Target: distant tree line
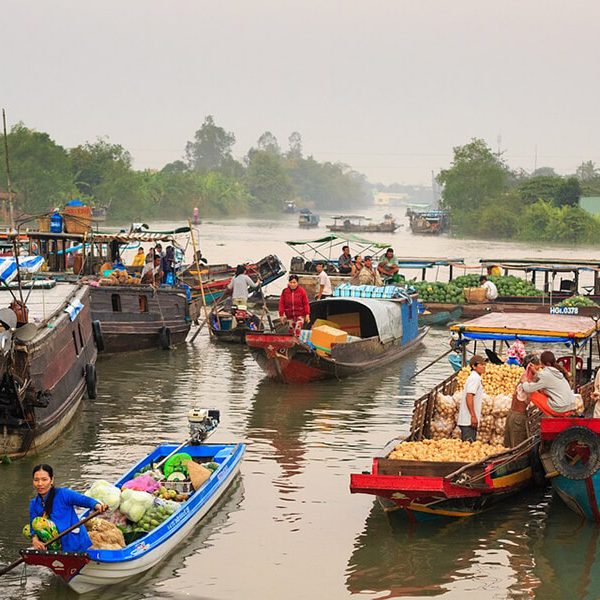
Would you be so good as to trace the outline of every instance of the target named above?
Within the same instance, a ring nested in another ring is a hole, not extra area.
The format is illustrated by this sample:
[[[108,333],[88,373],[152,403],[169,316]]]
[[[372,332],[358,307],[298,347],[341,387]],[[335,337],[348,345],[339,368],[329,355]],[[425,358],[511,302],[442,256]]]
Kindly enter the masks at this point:
[[[241,162],[231,155],[236,136],[216,124],[213,117],[209,115],[185,147],[183,159],[165,165],[161,170],[137,170],[132,167],[132,157],[126,149],[103,138],[69,149],[60,146],[46,133],[35,131],[18,122],[8,134],[10,166],[17,209],[26,214],[45,213],[75,197],[93,205],[109,207],[109,218],[120,220],[180,219],[190,217],[194,207],[198,207],[201,217],[278,213],[286,202],[295,201],[298,206],[319,209],[338,209],[366,204],[370,197],[366,178],[342,163],[319,162],[303,153],[301,134],[294,132],[289,136],[287,151],[282,150],[275,136],[269,132],[263,133]],[[6,188],[4,145],[0,149],[0,189]]]
[[[440,172],[436,180],[443,186],[442,197],[444,206],[450,210],[452,232],[460,236],[493,239],[511,239],[568,244],[600,242],[600,220],[579,207],[579,200],[582,195],[600,195],[600,173],[592,161],[584,162],[573,175],[564,177],[556,174],[552,168],[544,167],[529,174],[522,170],[510,170],[499,154],[493,152],[483,140],[475,138],[465,145],[454,148],[454,158],[450,167]]]

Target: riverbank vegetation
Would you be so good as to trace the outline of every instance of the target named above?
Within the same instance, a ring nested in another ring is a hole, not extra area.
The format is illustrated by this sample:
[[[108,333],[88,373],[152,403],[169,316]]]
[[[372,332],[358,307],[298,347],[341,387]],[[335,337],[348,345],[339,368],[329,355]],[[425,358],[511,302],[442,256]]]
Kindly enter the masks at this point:
[[[583,195],[600,195],[600,174],[592,162],[583,163],[572,176],[559,176],[550,168],[537,169],[533,174],[509,169],[501,155],[495,154],[482,139],[473,139],[468,144],[454,148],[454,160],[449,168],[440,172],[437,179],[443,187],[442,196],[444,206],[450,210],[452,232],[456,235],[489,239],[511,239],[565,244],[582,243],[594,244],[600,242],[600,220],[579,207],[579,198]]]
[[[241,160],[236,160],[232,153],[235,135],[216,124],[210,114],[185,147],[183,159],[167,164],[161,170],[137,170],[133,168],[131,155],[124,147],[103,138],[68,149],[59,145],[46,133],[33,130],[20,123],[11,128],[8,139],[11,172],[17,211],[28,214],[45,213],[73,198],[78,198],[93,205],[109,207],[109,218],[116,220],[184,219],[191,215],[194,207],[198,207],[201,217],[260,215],[280,213],[285,202],[295,201],[298,206],[319,209],[338,209],[348,206],[359,206],[371,200],[364,176],[341,163],[321,162],[304,155],[301,135],[294,131],[288,138],[288,150],[282,150],[274,135],[266,131]],[[0,153],[0,188],[4,188],[6,180],[4,149],[3,144]]]

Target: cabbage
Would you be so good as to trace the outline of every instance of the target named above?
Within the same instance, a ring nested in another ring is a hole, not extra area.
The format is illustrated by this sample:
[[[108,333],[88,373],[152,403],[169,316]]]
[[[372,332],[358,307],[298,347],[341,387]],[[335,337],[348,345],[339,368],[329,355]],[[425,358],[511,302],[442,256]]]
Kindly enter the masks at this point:
[[[121,491],[116,487],[104,480],[97,480],[85,494],[87,496],[107,505],[111,511],[119,507],[121,495]]]
[[[129,520],[136,522],[140,520],[148,509],[153,505],[154,497],[150,494],[146,492],[126,489],[121,491],[121,500],[119,508],[122,513],[126,515]]]

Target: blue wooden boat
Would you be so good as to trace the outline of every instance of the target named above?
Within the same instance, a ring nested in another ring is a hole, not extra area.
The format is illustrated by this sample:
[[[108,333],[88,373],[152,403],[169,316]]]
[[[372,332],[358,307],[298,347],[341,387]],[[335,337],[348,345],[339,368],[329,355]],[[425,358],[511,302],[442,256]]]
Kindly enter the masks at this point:
[[[120,550],[100,550],[90,549],[85,552],[72,553],[26,550],[20,553],[27,564],[46,566],[59,576],[77,593],[84,593],[101,587],[118,583],[144,572],[161,562],[166,555],[181,545],[224,493],[236,477],[245,448],[245,444],[205,444],[180,446],[165,444],[159,446],[130,469],[115,485],[120,487],[144,467],[160,461],[176,450],[188,453],[197,463],[215,461],[218,466],[209,479],[185,501],[180,508],[153,530]]]
[[[548,418],[542,420],[541,427],[542,444],[540,454],[547,478],[550,479],[553,489],[569,508],[579,515],[600,523],[600,418]],[[589,393],[591,386],[581,391],[585,401]]]
[[[447,310],[435,312],[431,312],[427,310],[424,312],[419,314],[419,325],[426,326],[437,325],[439,326],[446,325],[451,322],[458,320],[462,314],[462,306],[457,306],[451,310]]]

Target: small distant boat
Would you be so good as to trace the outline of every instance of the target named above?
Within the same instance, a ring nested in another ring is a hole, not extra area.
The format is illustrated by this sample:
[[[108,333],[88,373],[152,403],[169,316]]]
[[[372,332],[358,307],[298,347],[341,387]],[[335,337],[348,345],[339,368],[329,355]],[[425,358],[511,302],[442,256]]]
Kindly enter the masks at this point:
[[[427,328],[418,328],[416,296],[399,300],[381,300],[361,298],[331,298],[311,303],[311,323],[319,319],[335,325],[334,331],[341,335],[338,339],[347,338],[343,341],[324,347],[315,329],[301,331],[299,337],[291,333],[246,332],[246,342],[259,365],[270,378],[286,383],[303,383],[332,378],[341,378],[356,375],[390,363],[399,359],[418,348],[427,332]]]
[[[299,227],[304,228],[314,228],[319,226],[320,216],[317,214],[312,213],[309,209],[302,209],[299,214],[298,221]]]
[[[457,306],[450,310],[435,312],[424,311],[426,312],[419,314],[419,324],[428,326],[435,325],[441,326],[449,323],[458,320],[462,314],[462,306]]]
[[[294,201],[286,201],[284,204],[283,208],[283,212],[286,213],[290,214],[295,213],[297,209],[296,204]]]
[[[448,212],[444,210],[415,211],[409,208],[406,213],[410,221],[410,226],[412,233],[422,235],[438,235],[447,231],[449,224]]]
[[[244,444],[204,444],[181,446],[165,444],[159,446],[127,472],[115,485],[119,488],[143,468],[159,462],[175,451],[188,453],[196,463],[216,462],[218,466],[208,480],[186,500],[182,507],[151,531],[119,550],[104,550],[90,549],[84,552],[68,553],[27,549],[20,553],[26,564],[48,567],[76,592],[81,594],[110,585],[117,584],[151,569],[162,561],[171,551],[181,548],[182,543],[193,534],[194,529],[229,488],[238,473],[245,448]]]
[[[331,232],[357,233],[365,232],[370,233],[394,233],[401,225],[396,222],[393,216],[388,214],[384,216],[384,221],[380,223],[370,223],[371,219],[367,217],[358,215],[343,215],[333,216],[334,223],[326,226]]]

